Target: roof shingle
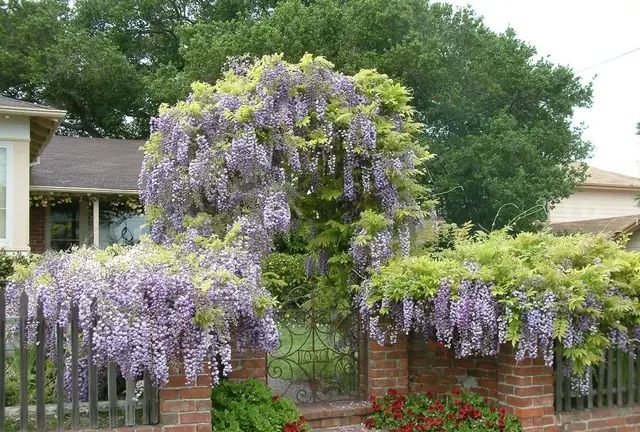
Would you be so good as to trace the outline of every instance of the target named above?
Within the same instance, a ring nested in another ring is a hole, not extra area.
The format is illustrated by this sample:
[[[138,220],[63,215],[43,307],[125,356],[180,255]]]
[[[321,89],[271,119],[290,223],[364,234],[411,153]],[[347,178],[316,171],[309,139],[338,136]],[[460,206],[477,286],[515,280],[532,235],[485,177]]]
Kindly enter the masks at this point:
[[[138,191],[137,183],[142,162],[143,155],[139,148],[145,141],[133,140],[91,138],[55,136],[42,153],[39,164],[31,167],[31,184],[34,189],[45,187],[51,187],[107,189]]]
[[[597,234],[602,233],[608,234],[614,237],[627,232],[632,232],[640,228],[640,214],[636,215],[583,220],[548,224],[554,233],[576,233],[580,232]]]
[[[0,95],[0,107],[23,108],[32,109],[36,109],[51,110],[55,108],[44,105],[23,101],[3,96]]]
[[[640,178],[625,175],[609,171],[603,170],[590,166],[588,168],[588,177],[584,184],[586,186],[595,186],[621,188],[629,188],[640,189]]]

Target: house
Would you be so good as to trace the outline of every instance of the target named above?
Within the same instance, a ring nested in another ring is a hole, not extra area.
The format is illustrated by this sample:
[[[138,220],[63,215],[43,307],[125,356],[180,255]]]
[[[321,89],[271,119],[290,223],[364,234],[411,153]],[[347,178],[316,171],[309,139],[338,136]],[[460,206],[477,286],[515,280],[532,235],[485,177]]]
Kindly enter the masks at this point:
[[[548,224],[554,232],[563,233],[579,232],[600,233],[605,233],[616,239],[624,236],[628,237],[627,249],[640,251],[640,204],[638,200],[640,196],[640,178],[603,170],[593,167],[589,167],[587,180],[572,195],[558,203],[549,211]]]
[[[48,248],[61,250],[80,244],[91,244],[102,247],[112,243],[128,243],[136,241],[142,231],[143,218],[137,195],[137,181],[142,161],[141,141],[117,140],[53,136],[67,112],[49,107],[0,96],[0,247],[12,252],[42,252]]]

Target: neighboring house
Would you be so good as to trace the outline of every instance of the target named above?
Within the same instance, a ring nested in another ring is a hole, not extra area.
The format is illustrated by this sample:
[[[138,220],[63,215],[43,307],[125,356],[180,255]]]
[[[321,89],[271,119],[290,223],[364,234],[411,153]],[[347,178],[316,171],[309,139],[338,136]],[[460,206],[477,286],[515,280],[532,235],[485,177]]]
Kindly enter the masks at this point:
[[[627,249],[640,251],[640,206],[638,200],[640,196],[640,178],[624,175],[595,168],[589,167],[587,180],[573,194],[550,209],[548,223],[554,232],[563,233],[579,232],[600,233],[605,233],[616,239],[626,236],[628,237]]]
[[[65,111],[0,96],[0,247],[13,252],[42,252],[46,249],[68,249],[71,245],[91,244],[101,247],[114,243],[130,243],[137,240],[142,230],[143,219],[137,195],[137,182],[142,160],[141,141],[101,139],[53,136],[60,122],[65,116]]]

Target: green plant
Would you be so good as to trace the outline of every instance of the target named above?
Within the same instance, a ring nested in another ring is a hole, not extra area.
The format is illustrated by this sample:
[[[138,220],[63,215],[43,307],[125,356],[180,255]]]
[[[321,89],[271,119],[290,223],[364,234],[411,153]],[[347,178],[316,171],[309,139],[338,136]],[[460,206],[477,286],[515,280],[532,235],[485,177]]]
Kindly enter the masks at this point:
[[[252,379],[241,383],[231,383],[225,380],[212,390],[212,423],[214,431],[243,432],[249,431],[256,432],[282,432],[307,431],[305,423],[294,403],[290,400],[273,395],[271,391],[265,384]]]
[[[590,367],[602,362],[604,349],[613,348],[627,352],[636,347],[640,330],[640,254],[623,250],[623,246],[602,235],[584,234],[560,237],[546,233],[522,233],[513,237],[503,230],[488,234],[480,233],[457,240],[451,249],[393,260],[372,277],[367,286],[368,313],[377,319],[393,321],[393,329],[385,325],[383,330],[398,331],[419,330],[426,335],[435,334],[437,340],[455,351],[458,356],[495,355],[504,342],[517,347],[517,359],[544,356],[546,364],[552,366],[555,346],[560,343],[574,373],[573,389],[584,391]],[[456,314],[472,317],[467,320],[456,320]]]
[[[20,403],[20,353],[17,347],[12,354],[7,357],[5,368],[5,406],[18,406]],[[45,403],[54,403],[56,400],[55,385],[56,375],[56,370],[54,362],[49,359],[45,359],[44,380],[45,385],[44,389]],[[32,348],[28,350],[28,359],[27,363],[28,367],[28,399],[30,404],[34,404],[36,400],[36,385],[35,381],[36,373],[36,350]]]
[[[29,263],[29,258],[23,255],[17,254],[12,255],[7,253],[4,249],[0,249],[0,280],[5,280],[13,274],[15,264],[21,264],[25,265]]]
[[[437,397],[431,394],[412,393],[407,396],[399,394],[391,388],[385,396],[377,397],[372,396],[371,400],[374,413],[365,423],[367,427],[372,428],[388,429],[392,432],[434,431],[443,432],[463,432],[467,431],[504,432],[517,432],[522,430],[518,419],[514,416],[506,414],[505,410],[489,403],[478,395],[468,392],[460,392],[455,388],[451,395]]]
[[[279,302],[281,307],[287,309],[300,306],[309,299],[313,286],[310,278],[306,276],[304,267],[306,255],[299,254],[274,253],[266,257],[262,265],[262,274],[264,285]]]

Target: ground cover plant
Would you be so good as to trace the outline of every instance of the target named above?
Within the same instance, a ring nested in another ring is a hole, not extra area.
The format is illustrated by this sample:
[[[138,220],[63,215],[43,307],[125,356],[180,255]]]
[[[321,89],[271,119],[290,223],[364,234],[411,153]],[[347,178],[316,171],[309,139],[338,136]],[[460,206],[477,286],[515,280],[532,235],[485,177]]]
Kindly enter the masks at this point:
[[[304,419],[295,405],[291,400],[274,395],[266,385],[256,380],[252,379],[241,383],[231,383],[224,381],[212,390],[212,420],[213,430],[232,432],[303,432],[308,430]]]
[[[517,432],[522,430],[519,422],[515,416],[507,414],[504,409],[488,402],[481,397],[471,392],[461,392],[454,388],[451,395],[443,396],[436,396],[432,394],[412,393],[406,396],[402,395],[391,389],[387,394],[381,397],[372,396],[371,400],[373,412],[372,416],[366,420],[365,425],[369,428],[389,430],[393,432],[413,432],[417,431],[448,432],[484,431],[489,432]]]

